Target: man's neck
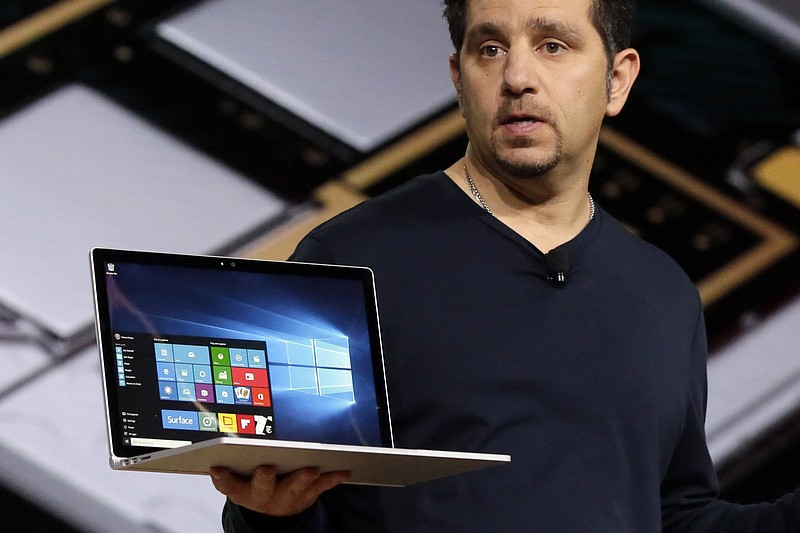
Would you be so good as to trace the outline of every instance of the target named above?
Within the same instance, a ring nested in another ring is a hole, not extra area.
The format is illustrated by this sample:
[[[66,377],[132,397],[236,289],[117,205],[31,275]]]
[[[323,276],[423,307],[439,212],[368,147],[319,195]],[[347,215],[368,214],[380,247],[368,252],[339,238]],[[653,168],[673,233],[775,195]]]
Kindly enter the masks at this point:
[[[492,215],[505,224],[545,253],[576,237],[589,222],[592,209],[587,190],[588,178],[575,182],[553,184],[545,178],[538,181],[536,185],[531,182],[518,182],[485,175],[477,169],[470,168],[468,161],[465,169],[463,158],[444,171],[460,188],[482,207],[491,211]],[[475,189],[471,188],[467,174],[471,178]],[[479,193],[482,204],[474,190]]]

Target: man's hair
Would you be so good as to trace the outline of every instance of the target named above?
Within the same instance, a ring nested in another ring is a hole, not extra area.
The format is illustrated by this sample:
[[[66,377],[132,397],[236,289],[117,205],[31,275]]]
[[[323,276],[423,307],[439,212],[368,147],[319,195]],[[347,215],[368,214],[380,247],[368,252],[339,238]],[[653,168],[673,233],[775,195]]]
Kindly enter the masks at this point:
[[[591,0],[590,9],[590,17],[604,44],[605,53],[610,66],[618,52],[630,46],[632,37],[635,0]],[[449,28],[451,39],[457,55],[460,51],[464,40],[466,27],[466,0],[444,0],[443,16],[447,21]]]

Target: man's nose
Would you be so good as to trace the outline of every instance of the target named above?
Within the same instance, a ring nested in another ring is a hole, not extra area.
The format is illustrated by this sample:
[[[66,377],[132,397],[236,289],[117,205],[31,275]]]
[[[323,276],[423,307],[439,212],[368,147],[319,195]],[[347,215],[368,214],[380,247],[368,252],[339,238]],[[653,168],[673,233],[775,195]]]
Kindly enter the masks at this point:
[[[539,84],[535,51],[521,47],[511,49],[508,53],[504,71],[503,86],[504,91],[514,95],[520,95],[526,93],[534,93],[538,92]]]

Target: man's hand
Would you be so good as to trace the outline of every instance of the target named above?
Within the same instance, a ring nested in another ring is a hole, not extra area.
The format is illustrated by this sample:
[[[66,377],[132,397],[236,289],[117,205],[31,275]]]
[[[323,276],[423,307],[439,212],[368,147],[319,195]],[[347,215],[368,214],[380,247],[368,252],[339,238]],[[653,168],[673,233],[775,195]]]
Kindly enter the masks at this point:
[[[257,512],[277,517],[288,516],[298,514],[312,506],[321,494],[350,479],[350,472],[333,472],[320,474],[318,470],[311,468],[300,469],[283,476],[278,476],[275,466],[259,466],[250,478],[243,478],[222,467],[211,467],[212,482],[217,490],[228,497],[233,503]]]

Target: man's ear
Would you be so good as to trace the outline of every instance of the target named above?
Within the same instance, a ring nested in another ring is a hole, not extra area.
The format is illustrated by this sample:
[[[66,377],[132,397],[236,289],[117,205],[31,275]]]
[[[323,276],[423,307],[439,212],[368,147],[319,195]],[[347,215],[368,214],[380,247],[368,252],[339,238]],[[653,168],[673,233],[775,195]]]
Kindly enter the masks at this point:
[[[452,82],[456,91],[459,107],[461,107],[461,93],[462,95],[461,81],[460,66],[458,54],[454,53],[449,56],[449,68]]]
[[[638,52],[632,48],[628,48],[616,54],[611,74],[606,115],[610,117],[619,114],[624,106],[640,70],[640,60]]]

